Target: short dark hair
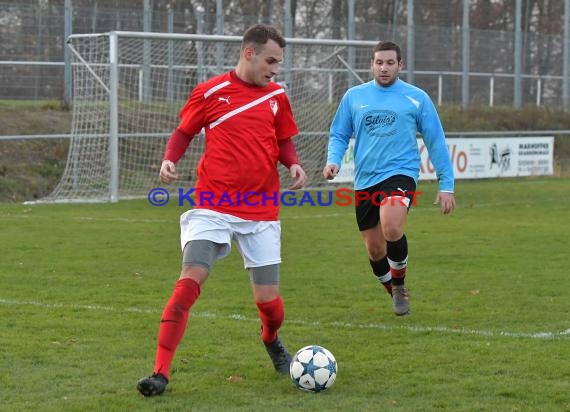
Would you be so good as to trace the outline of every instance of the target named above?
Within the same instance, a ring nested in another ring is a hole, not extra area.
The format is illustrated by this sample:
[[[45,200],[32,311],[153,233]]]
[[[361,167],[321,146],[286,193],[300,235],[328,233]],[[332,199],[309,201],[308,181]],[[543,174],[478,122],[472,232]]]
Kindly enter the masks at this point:
[[[277,29],[272,26],[263,24],[257,24],[248,28],[244,33],[241,48],[252,47],[258,52],[260,47],[266,44],[270,40],[275,41],[281,48],[285,48],[286,42],[284,38]]]
[[[374,46],[372,58],[374,59],[374,54],[378,51],[384,51],[391,50],[396,52],[397,57],[397,61],[400,62],[401,60],[401,50],[398,44],[395,43],[390,41],[380,41],[375,47]]]

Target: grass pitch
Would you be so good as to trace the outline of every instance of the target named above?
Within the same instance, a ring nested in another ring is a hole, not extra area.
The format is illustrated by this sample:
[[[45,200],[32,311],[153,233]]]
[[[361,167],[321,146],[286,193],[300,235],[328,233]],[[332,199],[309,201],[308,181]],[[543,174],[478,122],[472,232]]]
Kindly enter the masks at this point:
[[[280,335],[291,351],[312,343],[331,349],[339,364],[338,379],[330,390],[317,394],[302,393],[274,372],[259,339],[259,324],[247,276],[235,247],[230,257],[218,262],[191,315],[187,332],[174,360],[171,381],[164,396],[145,399],[134,389],[139,378],[152,372],[159,316],[178,276],[180,260],[178,216],[185,209],[177,206],[151,207],[147,201],[123,201],[117,204],[77,205],[0,205],[0,370],[0,411],[297,411],[570,411],[570,235],[570,179],[545,179],[457,181],[458,209],[451,216],[441,216],[431,203],[437,186],[422,181],[417,206],[411,210],[406,231],[411,248],[408,278],[413,312],[408,317],[393,316],[390,300],[376,280],[372,277],[351,207],[282,207],[282,294],[286,307],[286,319]]]

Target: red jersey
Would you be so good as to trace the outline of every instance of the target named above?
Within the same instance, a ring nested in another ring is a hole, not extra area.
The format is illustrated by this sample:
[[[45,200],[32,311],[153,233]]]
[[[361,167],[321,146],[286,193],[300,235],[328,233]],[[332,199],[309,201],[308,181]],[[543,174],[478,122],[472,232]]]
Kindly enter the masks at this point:
[[[283,88],[272,81],[265,87],[254,86],[241,80],[232,70],[197,85],[180,113],[180,130],[191,136],[198,134],[203,127],[205,131],[205,150],[198,164],[195,195],[196,208],[208,209],[250,220],[277,220],[279,212],[280,183],[277,163],[279,151],[278,140],[287,140],[298,133],[288,98]]]

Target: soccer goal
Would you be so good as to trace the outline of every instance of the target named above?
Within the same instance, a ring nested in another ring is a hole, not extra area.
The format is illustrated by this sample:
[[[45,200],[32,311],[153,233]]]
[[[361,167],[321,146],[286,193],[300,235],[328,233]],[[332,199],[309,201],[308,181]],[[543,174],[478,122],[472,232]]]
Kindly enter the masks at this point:
[[[162,185],[157,177],[168,137],[179,122],[178,114],[196,83],[234,68],[239,56],[241,37],[129,32],[111,32],[99,34],[71,35],[67,42],[73,56],[72,135],[66,167],[60,182],[44,202],[115,202],[120,199],[145,197],[151,188]],[[311,187],[320,187],[327,184],[320,175],[325,163],[330,123],[341,97],[348,87],[369,79],[371,52],[375,42],[302,39],[289,39],[280,73],[275,80],[285,85],[301,133],[294,140],[301,161],[309,176]],[[198,136],[177,165],[181,178],[176,187],[193,187],[195,180],[195,168],[204,146],[204,136]],[[288,182],[287,170],[281,169],[284,187]]]

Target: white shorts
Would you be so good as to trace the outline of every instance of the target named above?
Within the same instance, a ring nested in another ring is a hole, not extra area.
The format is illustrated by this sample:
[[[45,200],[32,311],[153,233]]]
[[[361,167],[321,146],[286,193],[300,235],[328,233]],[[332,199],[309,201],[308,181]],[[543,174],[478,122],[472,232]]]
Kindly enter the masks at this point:
[[[234,216],[205,209],[192,209],[182,214],[180,220],[181,236],[180,234],[181,247],[183,251],[186,243],[192,240],[209,240],[216,243],[225,245],[215,259],[221,259],[230,254],[232,240],[234,240],[241,255],[246,269],[281,263],[280,250],[280,245],[281,230],[279,221],[255,221],[245,220]]]

